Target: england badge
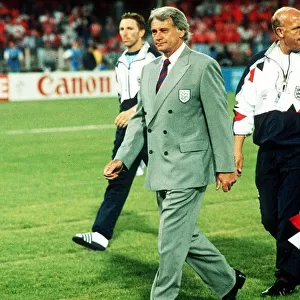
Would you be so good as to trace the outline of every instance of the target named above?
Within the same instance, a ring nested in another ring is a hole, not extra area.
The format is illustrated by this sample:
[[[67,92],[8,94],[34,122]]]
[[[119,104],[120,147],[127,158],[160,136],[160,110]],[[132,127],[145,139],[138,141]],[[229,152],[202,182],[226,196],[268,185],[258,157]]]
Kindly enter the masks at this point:
[[[294,97],[299,101],[300,101],[300,86],[296,86],[295,89],[294,93]]]
[[[191,90],[187,89],[180,89],[179,92],[179,100],[183,103],[185,103],[189,101],[191,97]]]

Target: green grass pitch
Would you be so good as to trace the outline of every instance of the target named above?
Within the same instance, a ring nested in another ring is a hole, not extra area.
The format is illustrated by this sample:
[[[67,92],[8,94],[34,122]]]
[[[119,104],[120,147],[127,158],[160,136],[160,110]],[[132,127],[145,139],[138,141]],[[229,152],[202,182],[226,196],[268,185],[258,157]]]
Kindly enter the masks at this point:
[[[144,176],[136,178],[128,200],[118,221],[113,240],[106,252],[93,252],[74,244],[71,239],[76,232],[89,232],[107,184],[102,175],[104,166],[110,159],[115,130],[112,125],[118,110],[118,103],[116,99],[77,100],[9,103],[0,103],[0,176],[1,180],[0,189],[0,300],[56,300],[61,299],[96,300],[149,300],[150,289],[158,264],[157,244],[158,214],[154,194],[144,188]],[[229,193],[216,192],[213,185],[209,187],[198,220],[201,229],[227,258],[232,266],[245,272],[248,278],[244,287],[239,294],[239,300],[251,300],[260,299],[259,293],[274,282],[273,276],[275,256],[275,243],[261,225],[256,189],[254,183],[254,170],[257,150],[249,136],[245,144],[245,162],[243,174]],[[182,285],[178,300],[218,299],[186,264],[183,270]],[[232,114],[233,99],[232,93],[229,98],[229,110]],[[299,291],[286,299],[299,299]]]

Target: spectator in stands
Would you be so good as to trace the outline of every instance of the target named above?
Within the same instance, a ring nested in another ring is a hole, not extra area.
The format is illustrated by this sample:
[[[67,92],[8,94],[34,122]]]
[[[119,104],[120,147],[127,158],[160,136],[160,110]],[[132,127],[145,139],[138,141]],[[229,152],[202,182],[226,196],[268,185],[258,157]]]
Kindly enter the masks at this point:
[[[21,65],[24,60],[24,56],[22,51],[21,49],[17,47],[16,43],[14,41],[10,41],[9,43],[9,47],[4,51],[4,60],[6,61],[8,68],[8,72],[20,72],[21,68]]]
[[[102,63],[103,59],[103,47],[99,46],[95,47],[94,48],[93,53],[96,60],[96,64],[98,65]]]
[[[94,55],[96,59],[97,67],[97,68],[99,71],[108,70],[108,64],[106,58],[106,50],[105,46],[101,45],[102,46],[98,46],[96,50],[95,48]]]
[[[61,45],[62,47],[67,48],[71,47],[75,40],[76,41],[78,37],[78,36],[77,32],[74,29],[70,24],[65,24],[63,31],[62,29],[60,33]]]
[[[30,53],[35,53],[36,49],[41,46],[41,42],[42,42],[37,31],[37,30],[32,29],[34,30],[28,30],[24,36],[24,37],[21,44],[23,49],[27,48],[28,49],[32,52]]]
[[[51,45],[51,47],[56,48],[57,48],[60,46],[61,42],[61,40],[57,30],[56,31],[56,27],[53,31],[49,28],[51,27],[46,27],[44,30],[42,37],[42,39],[43,43],[47,43]]]
[[[105,40],[107,40],[112,37],[116,35],[117,33],[117,29],[114,22],[113,18],[110,16],[108,16],[105,21],[104,30],[104,36]]]
[[[7,43],[6,24],[5,20],[1,19],[0,20],[0,48],[4,48]],[[1,9],[0,10],[1,13]],[[1,8],[1,5],[0,7]]]
[[[57,69],[58,53],[56,49],[52,47],[50,43],[48,41],[44,46],[43,48],[39,48],[38,51],[39,67],[44,71],[53,71]]]
[[[208,55],[213,58],[216,59],[218,55],[218,52],[215,45],[211,45],[209,48],[209,50]]]
[[[102,41],[102,34],[103,34],[102,30],[102,26],[98,21],[96,17],[94,17],[90,26],[90,32],[92,40],[98,43],[101,43]]]
[[[52,14],[48,11],[46,13],[40,16],[39,17],[39,21],[42,27],[44,32],[49,32],[49,33],[54,31],[56,27],[55,20]]]
[[[82,58],[82,62],[84,70],[93,70],[96,68],[97,64],[96,59],[94,53],[96,46],[92,44],[90,44],[86,50],[84,52]]]
[[[26,31],[26,23],[22,23],[22,18],[20,17],[16,17],[18,18],[11,18],[9,23],[7,23],[6,28],[6,30],[9,34],[14,40],[15,41],[21,41]]]
[[[220,47],[217,54],[216,59],[222,67],[223,66],[231,66],[233,65],[231,52],[229,50],[227,45],[220,45]]]
[[[26,47],[34,43],[34,39],[25,33],[38,31],[38,41],[50,42],[52,47],[62,47],[66,49],[71,48],[74,40],[81,40],[84,47],[88,47],[89,43],[102,44],[108,51],[102,54],[108,57],[102,57],[109,69],[113,69],[118,57],[124,49],[119,50],[119,44],[118,35],[114,34],[116,28],[114,21],[123,9],[124,1],[96,2],[74,6],[66,5],[60,0],[45,1],[41,0],[22,1],[22,10],[9,8],[0,2],[0,16],[4,20],[0,21],[0,46],[2,52],[8,40],[14,40],[19,46]],[[245,42],[239,53],[244,53],[244,49],[250,48],[253,54],[269,46],[270,41],[274,40],[271,29],[264,26],[276,8],[279,2],[274,0],[262,1],[255,1],[247,0],[243,1],[207,0],[198,1],[192,0],[181,1],[177,0],[165,0],[166,5],[181,8],[187,16],[193,33],[192,40],[196,49],[203,50],[213,44],[219,44],[228,45],[230,50],[233,49],[231,44],[235,44],[236,48],[240,48],[240,39]],[[254,36],[249,39],[242,25],[248,22],[249,29],[254,30]],[[297,1],[286,1],[280,1],[281,5],[285,3],[297,7]],[[239,64],[241,59],[233,54],[233,65]],[[39,43],[36,48],[40,47]]]
[[[81,67],[82,61],[82,50],[80,46],[79,41],[75,40],[71,48],[65,51],[63,55],[64,59],[69,60],[69,67],[70,71],[79,71]]]

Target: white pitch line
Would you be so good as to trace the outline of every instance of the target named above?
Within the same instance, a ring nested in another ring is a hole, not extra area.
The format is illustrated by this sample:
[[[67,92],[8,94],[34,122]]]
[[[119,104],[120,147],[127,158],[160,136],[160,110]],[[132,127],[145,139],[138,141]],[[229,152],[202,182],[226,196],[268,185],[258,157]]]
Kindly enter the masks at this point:
[[[94,125],[78,126],[68,127],[48,128],[39,128],[29,129],[13,130],[9,130],[5,132],[8,135],[12,135],[33,134],[47,133],[68,132],[80,131],[91,130],[99,130],[116,128],[116,126],[112,124],[103,124],[101,125]]]

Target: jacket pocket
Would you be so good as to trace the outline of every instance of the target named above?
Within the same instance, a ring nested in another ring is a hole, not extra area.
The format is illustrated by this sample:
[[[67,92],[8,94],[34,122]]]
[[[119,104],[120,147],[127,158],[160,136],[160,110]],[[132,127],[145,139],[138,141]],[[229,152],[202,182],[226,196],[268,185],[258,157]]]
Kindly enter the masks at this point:
[[[198,141],[192,141],[184,142],[179,145],[180,148],[180,152],[184,153],[187,152],[191,152],[204,151],[208,149],[208,141],[200,140],[196,140]]]

